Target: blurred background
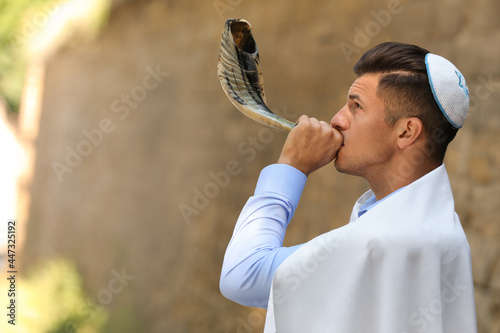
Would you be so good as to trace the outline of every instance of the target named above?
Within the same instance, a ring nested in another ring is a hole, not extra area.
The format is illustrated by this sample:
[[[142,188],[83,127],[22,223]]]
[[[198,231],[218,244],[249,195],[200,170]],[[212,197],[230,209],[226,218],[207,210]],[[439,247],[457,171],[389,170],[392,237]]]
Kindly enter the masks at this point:
[[[217,79],[216,67],[221,34],[226,18],[245,18],[251,23],[260,53],[267,100],[272,109],[294,121],[303,113],[328,121],[343,106],[348,88],[354,79],[351,69],[363,52],[383,41],[398,41],[416,44],[451,60],[466,76],[471,98],[470,116],[450,146],[446,160],[456,201],[456,207],[471,246],[479,332],[500,332],[500,167],[499,131],[500,73],[500,2],[493,0],[404,0],[356,1],[296,0],[271,2],[262,0],[169,1],[165,0],[0,0],[0,213],[2,272],[6,272],[7,221],[16,219],[17,326],[8,325],[2,312],[1,332],[262,332],[265,312],[232,303],[219,294],[218,283],[224,253],[240,210],[253,190],[261,168],[276,161],[287,133],[269,130],[241,115],[227,99]],[[284,244],[299,244],[347,222],[354,202],[368,188],[363,179],[338,174],[331,165],[311,175]],[[0,283],[2,304],[7,304],[7,281],[3,276]]]

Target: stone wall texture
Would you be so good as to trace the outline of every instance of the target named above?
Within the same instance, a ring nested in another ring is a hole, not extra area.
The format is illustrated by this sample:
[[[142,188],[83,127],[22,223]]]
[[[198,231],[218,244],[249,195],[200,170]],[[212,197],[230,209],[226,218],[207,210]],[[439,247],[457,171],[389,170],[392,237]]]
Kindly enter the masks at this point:
[[[497,106],[500,100],[500,2],[493,0],[400,0],[342,1],[310,0],[270,1],[260,0],[158,1],[123,1],[111,10],[109,21],[95,41],[77,42],[58,51],[46,64],[34,174],[28,186],[30,199],[23,259],[27,267],[46,259],[63,256],[76,261],[90,296],[107,287],[114,270],[135,277],[105,305],[112,313],[105,332],[262,332],[265,311],[243,307],[226,300],[219,292],[218,282],[224,252],[241,208],[252,193],[261,168],[276,161],[287,134],[267,129],[240,114],[228,101],[218,82],[216,67],[221,33],[226,17],[246,18],[251,24],[259,48],[268,104],[294,121],[303,113],[328,121],[344,104],[347,90],[354,79],[352,67],[362,53],[378,43],[391,40],[417,44],[450,59],[465,73],[471,94],[470,116],[449,148],[446,163],[456,199],[456,207],[471,245],[479,332],[500,332],[500,147],[500,114]],[[284,244],[297,244],[346,223],[355,200],[368,188],[364,180],[337,173],[331,165],[314,173],[309,180]],[[214,179],[228,168],[234,171],[228,182]]]

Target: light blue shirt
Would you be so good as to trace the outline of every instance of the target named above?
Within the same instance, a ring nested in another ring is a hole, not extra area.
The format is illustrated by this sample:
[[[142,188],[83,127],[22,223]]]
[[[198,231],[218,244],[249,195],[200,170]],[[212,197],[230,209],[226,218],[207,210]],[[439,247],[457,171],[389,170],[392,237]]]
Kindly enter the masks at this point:
[[[225,254],[220,281],[220,290],[225,297],[240,304],[254,307],[267,308],[272,281],[275,272],[281,263],[304,244],[288,247],[283,247],[283,242],[287,226],[291,220],[303,191],[307,178],[302,172],[286,164],[273,164],[263,169],[261,173],[253,196],[249,198],[241,212]],[[359,217],[385,199],[377,201],[373,195],[361,208]]]
[[[358,217],[360,217],[364,214],[369,210],[377,205],[386,199],[404,188],[406,186],[404,186],[391,193],[385,197],[377,201],[375,195],[373,195],[369,198],[366,201],[360,208],[358,212]]]

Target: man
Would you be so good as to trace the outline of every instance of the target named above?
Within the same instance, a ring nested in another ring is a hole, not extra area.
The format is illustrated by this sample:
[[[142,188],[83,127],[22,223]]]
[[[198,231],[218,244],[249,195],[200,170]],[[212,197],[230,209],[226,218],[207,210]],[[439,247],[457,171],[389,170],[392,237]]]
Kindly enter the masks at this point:
[[[447,173],[443,161],[447,146],[464,122],[469,106],[468,90],[463,76],[452,63],[417,46],[392,42],[378,45],[364,54],[353,68],[357,78],[349,89],[346,105],[332,118],[331,124],[304,116],[300,117],[298,124],[289,134],[277,164],[266,167],[261,174],[254,194],[243,208],[225,255],[221,276],[220,288],[225,297],[244,305],[267,308],[265,332],[293,333],[298,332],[337,332],[390,333],[431,332],[468,333],[477,331],[469,246],[457,215]],[[365,178],[372,189],[361,196],[355,204],[349,223],[301,245],[286,248],[282,246],[286,228],[292,217],[308,175],[334,160],[337,171]]]

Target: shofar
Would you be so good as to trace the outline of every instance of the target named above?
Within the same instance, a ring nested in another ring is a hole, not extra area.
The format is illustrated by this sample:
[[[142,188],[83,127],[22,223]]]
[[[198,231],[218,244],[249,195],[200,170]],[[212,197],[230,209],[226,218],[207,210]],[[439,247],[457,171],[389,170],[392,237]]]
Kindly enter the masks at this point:
[[[251,26],[246,20],[240,19],[227,19],[222,36],[219,58],[218,59],[218,76],[224,91],[230,100],[243,114],[260,123],[265,125],[287,131],[289,131],[295,127],[294,123],[283,118],[273,113],[266,104],[263,83],[263,78],[259,63],[259,56],[256,44],[251,32]]]

